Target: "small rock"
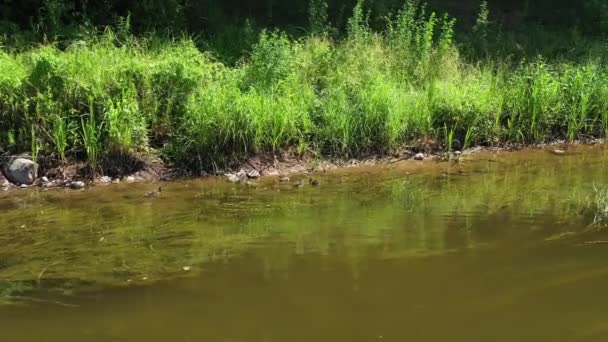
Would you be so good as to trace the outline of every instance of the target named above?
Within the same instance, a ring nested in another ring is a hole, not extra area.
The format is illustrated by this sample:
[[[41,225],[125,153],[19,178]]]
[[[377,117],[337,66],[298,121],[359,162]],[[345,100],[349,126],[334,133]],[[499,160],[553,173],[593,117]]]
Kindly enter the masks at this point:
[[[48,177],[44,176],[41,178],[41,182],[44,183],[50,182],[49,181]]]
[[[21,184],[19,187],[19,188],[24,189],[26,189],[30,187],[26,184]]]
[[[559,149],[554,149],[556,150],[551,150],[551,154],[552,152],[553,154],[561,156],[566,155],[566,151]]]
[[[37,179],[38,171],[38,164],[31,160],[23,158],[16,158],[9,161],[4,167],[4,173],[9,181],[15,184],[22,184],[31,185]]]
[[[284,183],[289,183],[291,181],[289,177],[282,177],[279,181],[279,182]]]
[[[234,174],[227,174],[226,176],[229,182],[234,183],[238,183],[240,180],[238,176]]]
[[[107,176],[104,176],[99,179],[99,183],[104,184],[109,184],[113,181],[112,180],[111,178]]]
[[[188,272],[191,270],[191,266],[185,266],[181,269],[183,269],[183,271]]]
[[[119,184],[120,183],[120,179],[117,178],[112,180],[112,184]]]
[[[247,172],[247,177],[252,179],[256,179],[260,177],[261,177],[260,172],[254,169]]]
[[[135,177],[136,181],[136,182],[147,181],[153,181],[155,177],[149,172],[145,170],[141,170],[133,175]]]
[[[419,161],[424,160],[425,157],[423,153],[419,153],[414,156],[414,160],[418,160]]]
[[[280,174],[280,172],[276,170],[272,169],[268,170],[265,170],[264,173],[265,176],[272,177],[279,176]]]
[[[129,176],[125,178],[125,181],[128,183],[134,183],[136,182],[136,178],[133,176]]]
[[[70,188],[74,190],[80,190],[85,188],[85,183],[81,181],[77,181],[70,183]]]
[[[319,181],[315,179],[310,178],[309,180],[309,184],[311,184],[313,186],[317,186],[319,185]]]
[[[248,178],[248,177],[247,173],[243,171],[239,171],[238,173],[234,174],[227,174],[228,181],[234,183],[246,183]]]

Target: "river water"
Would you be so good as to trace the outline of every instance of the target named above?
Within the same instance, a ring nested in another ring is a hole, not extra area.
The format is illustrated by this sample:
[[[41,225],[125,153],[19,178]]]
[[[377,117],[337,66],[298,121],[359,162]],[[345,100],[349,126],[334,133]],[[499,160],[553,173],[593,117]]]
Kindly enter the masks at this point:
[[[75,192],[61,190],[39,191],[13,191],[0,194],[0,341],[31,341],[252,341],[269,342],[304,341],[608,341],[608,233],[593,225],[595,190],[608,185],[608,154],[599,147],[577,147],[560,157],[539,149],[512,153],[470,155],[460,162],[408,162],[318,174],[320,185],[297,188],[270,178],[259,180],[255,186],[237,186],[218,179],[183,181],[164,184],[162,195],[146,199],[143,194],[158,187],[154,184],[116,185]]]

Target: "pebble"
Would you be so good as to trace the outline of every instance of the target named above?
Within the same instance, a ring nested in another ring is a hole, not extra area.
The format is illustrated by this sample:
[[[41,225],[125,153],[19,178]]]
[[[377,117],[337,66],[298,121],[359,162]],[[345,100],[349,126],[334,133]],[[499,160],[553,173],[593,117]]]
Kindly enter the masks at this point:
[[[183,271],[187,272],[191,270],[191,266],[185,266],[181,269],[183,269]]]
[[[41,181],[44,183],[46,183],[50,180],[45,176],[44,175],[41,179]]]
[[[99,179],[99,183],[105,184],[109,184],[113,181],[112,180],[111,178],[107,176],[104,176]]]
[[[243,171],[239,171],[238,173],[234,174],[227,174],[228,181],[234,183],[244,183],[247,181],[248,177],[247,173]]]
[[[227,177],[228,181],[232,183],[238,183],[240,180],[238,176],[234,174],[228,174]]]
[[[256,179],[260,177],[261,175],[258,171],[254,169],[255,170],[249,170],[251,171],[247,172],[247,177],[252,179]]]
[[[81,181],[77,181],[70,183],[70,188],[74,190],[80,190],[85,188],[85,183]]]
[[[119,184],[120,183],[120,179],[117,178],[112,180],[112,184]]]
[[[552,150],[551,152],[556,155],[565,155],[566,153],[566,151],[558,149],[554,149],[556,150]]]
[[[292,180],[288,177],[283,177],[281,178],[280,178],[279,182],[284,183],[288,183]]]
[[[425,157],[423,153],[419,153],[414,156],[414,160],[418,160],[419,161],[424,160]]]
[[[21,184],[19,187],[23,189],[25,189],[29,188],[29,186],[25,184]]]
[[[136,178],[133,176],[130,176],[126,177],[125,181],[128,183],[134,183],[136,182]]]

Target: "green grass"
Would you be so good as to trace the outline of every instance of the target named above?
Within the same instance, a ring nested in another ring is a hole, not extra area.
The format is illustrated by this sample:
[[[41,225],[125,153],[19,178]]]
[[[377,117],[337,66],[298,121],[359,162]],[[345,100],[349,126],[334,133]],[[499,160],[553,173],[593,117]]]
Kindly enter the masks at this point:
[[[174,40],[133,37],[124,32],[117,34],[108,29],[102,36],[76,42],[62,50],[51,44],[22,50],[0,50],[0,151],[55,155],[63,161],[85,155],[94,170],[106,156],[158,149],[171,161],[195,171],[227,166],[251,154],[292,150],[331,156],[354,157],[372,153],[386,153],[424,137],[436,139],[448,150],[479,145],[493,145],[508,142],[527,143],[606,136],[608,125],[608,46],[599,38],[593,40],[571,33],[572,50],[563,52],[551,32],[534,30],[528,35],[494,33],[483,10],[471,34],[453,32],[454,20],[448,16],[438,16],[408,1],[382,32],[371,30],[361,6],[356,7],[348,26],[348,36],[336,40],[321,20],[312,19],[315,28],[311,34],[296,40],[279,31],[263,31],[247,56],[225,63],[212,52],[199,50],[200,43],[188,38]],[[324,16],[323,6],[310,14]],[[546,39],[545,48],[531,48],[542,43],[543,34]]]
[[[594,186],[595,196],[594,206],[595,210],[595,214],[593,222],[595,225],[602,226],[606,226],[608,223],[608,188],[598,188]]]

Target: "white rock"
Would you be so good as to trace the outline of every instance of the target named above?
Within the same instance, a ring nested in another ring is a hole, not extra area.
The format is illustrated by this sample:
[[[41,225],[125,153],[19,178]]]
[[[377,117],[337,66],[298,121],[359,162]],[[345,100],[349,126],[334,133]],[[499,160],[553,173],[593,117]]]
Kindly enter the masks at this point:
[[[424,160],[425,157],[423,153],[419,153],[414,156],[414,160]]]
[[[247,173],[242,170],[235,174],[227,174],[226,176],[229,182],[236,183],[243,183],[247,182],[248,177]]]
[[[254,169],[247,172],[247,177],[252,179],[256,179],[262,176],[260,174],[257,170]]]
[[[85,183],[81,181],[77,181],[70,183],[70,188],[74,190],[80,190],[85,188]]]
[[[99,179],[99,183],[104,184],[109,184],[113,181],[112,180],[111,178],[107,176],[104,176]]]

